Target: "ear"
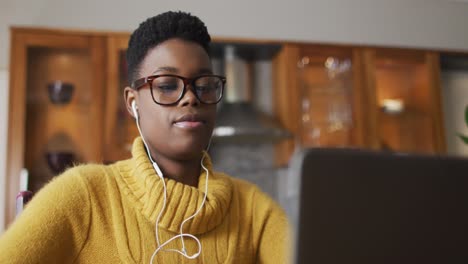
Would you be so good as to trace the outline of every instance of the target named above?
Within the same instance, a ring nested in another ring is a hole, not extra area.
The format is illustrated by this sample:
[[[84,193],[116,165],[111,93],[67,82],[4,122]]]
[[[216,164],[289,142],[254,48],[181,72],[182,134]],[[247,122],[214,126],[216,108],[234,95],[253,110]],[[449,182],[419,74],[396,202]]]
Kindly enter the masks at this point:
[[[127,87],[124,89],[124,93],[125,105],[127,110],[133,118],[136,118],[133,112],[132,106],[132,102],[135,101],[137,104],[138,106],[137,97],[137,92],[133,89],[129,87]]]

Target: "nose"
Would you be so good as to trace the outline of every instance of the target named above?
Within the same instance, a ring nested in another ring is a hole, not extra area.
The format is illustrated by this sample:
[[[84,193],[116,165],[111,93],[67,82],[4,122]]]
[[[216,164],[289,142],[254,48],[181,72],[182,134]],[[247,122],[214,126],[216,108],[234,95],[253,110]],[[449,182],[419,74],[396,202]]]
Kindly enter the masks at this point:
[[[192,85],[190,84],[189,83],[186,87],[185,92],[182,98],[179,103],[179,105],[184,106],[199,106],[200,104],[200,102],[196,96]]]

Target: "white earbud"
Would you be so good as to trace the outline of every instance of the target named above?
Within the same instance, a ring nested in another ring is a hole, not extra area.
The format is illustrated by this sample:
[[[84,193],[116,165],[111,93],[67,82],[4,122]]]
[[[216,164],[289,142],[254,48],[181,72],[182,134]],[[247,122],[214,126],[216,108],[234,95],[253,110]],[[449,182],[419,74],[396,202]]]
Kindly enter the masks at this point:
[[[134,99],[132,102],[132,107],[133,113],[135,118],[137,119],[139,118],[138,111],[137,112],[138,107],[136,106],[136,102]]]

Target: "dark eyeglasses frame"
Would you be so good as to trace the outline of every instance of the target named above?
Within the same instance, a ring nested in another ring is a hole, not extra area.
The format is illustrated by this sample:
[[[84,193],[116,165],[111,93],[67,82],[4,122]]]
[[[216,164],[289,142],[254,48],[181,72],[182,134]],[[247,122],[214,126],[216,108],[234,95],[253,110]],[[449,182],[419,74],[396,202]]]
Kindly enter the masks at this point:
[[[216,104],[222,99],[226,82],[226,77],[223,76],[210,74],[200,75],[193,78],[187,78],[182,76],[171,74],[163,74],[159,75],[153,75],[138,79],[131,83],[131,89],[137,90],[141,88],[147,84],[150,88],[151,95],[154,102],[159,105],[174,105],[178,103],[182,99],[185,94],[187,90],[187,85],[190,84],[190,88],[197,99],[199,101],[204,104]],[[178,78],[182,80],[184,85],[182,92],[177,100],[173,103],[166,104],[164,103],[160,103],[156,101],[153,94],[152,83],[154,79],[159,77],[174,77]],[[195,88],[195,81],[204,77],[217,77],[221,79],[222,83],[221,91],[221,95],[219,99],[215,102],[209,103],[204,102],[199,98]]]

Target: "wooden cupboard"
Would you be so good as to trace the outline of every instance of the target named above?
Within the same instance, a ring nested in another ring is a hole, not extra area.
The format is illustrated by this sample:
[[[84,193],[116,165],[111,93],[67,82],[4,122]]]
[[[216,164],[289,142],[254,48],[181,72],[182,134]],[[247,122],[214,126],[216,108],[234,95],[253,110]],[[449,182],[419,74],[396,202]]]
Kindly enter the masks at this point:
[[[304,44],[286,44],[274,60],[276,70],[274,92],[276,113],[282,124],[294,134],[294,139],[282,142],[276,146],[276,163],[282,165],[286,164],[295,148],[310,147],[356,147],[399,152],[410,152],[432,154],[445,152],[444,127],[441,100],[439,53],[431,51],[404,49]]]
[[[126,60],[125,56],[129,38],[129,34],[114,34],[107,37],[107,51],[106,96],[105,119],[103,148],[105,161],[110,162],[123,159],[130,157],[131,145],[138,132],[134,119],[129,115],[125,107],[123,95],[124,88],[129,85],[127,75]]]
[[[102,112],[105,81],[105,40],[103,36],[79,32],[70,33],[66,31],[12,28],[11,35],[10,92],[7,158],[6,197],[6,223],[12,222],[15,214],[15,198],[19,189],[21,169],[27,167],[29,178],[29,189],[35,192],[56,174],[63,170],[62,166],[88,162],[101,162],[103,155],[102,146],[103,116]]]
[[[367,107],[366,92],[363,85],[362,66],[362,59],[359,48],[347,46],[343,46],[308,44],[291,44],[285,44],[273,62],[275,66],[274,99],[276,114],[284,126],[294,134],[294,139],[285,141],[277,145],[276,152],[276,164],[286,164],[295,148],[300,147],[335,147],[356,146],[363,147],[368,145],[366,137],[366,120],[364,111]]]
[[[326,147],[359,147],[385,150],[430,153],[444,153],[445,147],[440,97],[439,70],[439,53],[432,51],[266,41],[215,39],[219,44],[240,43],[249,48],[254,46],[261,49],[263,44],[275,43],[274,52],[267,52],[272,59],[273,107],[276,119],[293,134],[293,138],[276,144],[276,164],[286,165],[295,147],[321,146]],[[6,223],[13,221],[15,213],[15,198],[19,188],[21,169],[28,168],[30,182],[29,189],[36,191],[56,174],[51,168],[49,154],[73,154],[72,163],[102,162],[106,163],[130,157],[130,147],[133,139],[138,133],[134,121],[125,108],[123,98],[123,88],[128,85],[125,52],[129,37],[129,33],[85,32],[47,29],[13,28],[11,32],[10,97],[7,158]],[[51,94],[56,87],[67,87],[73,86],[70,98],[62,102],[54,101]]]
[[[369,134],[371,140],[371,146],[375,148],[393,151],[412,152],[432,154],[445,152],[445,144],[441,97],[439,54],[435,52],[427,51],[392,49],[377,48],[371,49],[367,48],[363,50],[366,84],[369,88],[369,121],[370,125]]]

